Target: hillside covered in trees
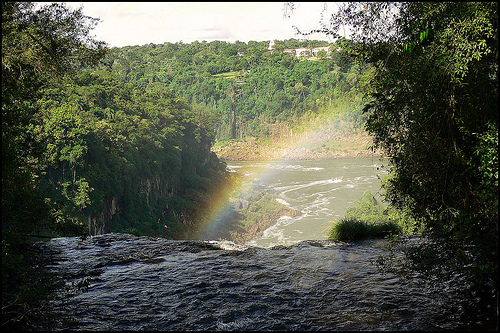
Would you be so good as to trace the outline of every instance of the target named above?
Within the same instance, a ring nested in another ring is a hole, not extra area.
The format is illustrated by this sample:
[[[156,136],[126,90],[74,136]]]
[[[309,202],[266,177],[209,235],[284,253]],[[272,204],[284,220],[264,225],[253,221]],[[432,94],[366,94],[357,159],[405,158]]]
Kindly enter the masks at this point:
[[[193,105],[209,112],[216,120],[216,145],[219,152],[223,152],[236,141],[256,141],[242,158],[252,158],[248,151],[255,152],[266,143],[290,145],[309,130],[336,133],[335,140],[332,135],[327,139],[317,141],[337,141],[353,135],[365,135],[363,124],[367,116],[362,114],[362,92],[369,80],[373,69],[369,64],[353,60],[351,43],[343,38],[332,44],[322,41],[302,41],[291,39],[282,41],[242,42],[231,43],[218,41],[208,42],[150,44],[111,49],[100,68],[114,74],[119,80],[150,90],[166,88],[180,95]],[[358,151],[368,148],[369,144],[359,145]],[[239,150],[245,150],[246,144],[233,147]],[[345,149],[341,147],[330,147],[333,152]],[[230,158],[238,155],[220,153]],[[273,157],[260,155],[255,158]]]
[[[228,182],[225,166],[210,150],[214,139],[216,118],[205,109],[191,105],[176,93],[162,87],[152,90],[132,82],[125,82],[111,72],[99,70],[96,66],[107,51],[103,43],[89,39],[87,33],[94,23],[93,19],[83,16],[80,10],[72,12],[59,3],[36,9],[29,3],[7,3],[2,5],[2,236],[3,263],[15,270],[19,259],[15,254],[17,246],[30,236],[92,235],[112,231],[171,237],[195,223],[204,209],[209,205],[210,192]]]

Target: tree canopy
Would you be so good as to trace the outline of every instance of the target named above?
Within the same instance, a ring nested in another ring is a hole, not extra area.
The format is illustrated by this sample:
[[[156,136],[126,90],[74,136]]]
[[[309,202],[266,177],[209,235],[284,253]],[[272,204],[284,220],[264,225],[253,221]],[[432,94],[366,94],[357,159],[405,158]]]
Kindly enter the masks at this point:
[[[356,118],[355,111],[361,111],[361,105],[353,102],[360,93],[361,86],[365,83],[370,67],[367,63],[353,64],[351,55],[346,47],[347,41],[338,44],[316,41],[301,41],[292,39],[274,42],[274,49],[268,50],[269,42],[238,42],[232,43],[217,41],[209,42],[171,43],[113,48],[104,60],[104,64],[101,68],[114,73],[120,80],[144,87],[164,86],[179,94],[193,105],[201,105],[210,109],[219,120],[216,125],[216,136],[217,140],[238,139],[248,137],[272,137],[273,133],[278,135],[274,127],[281,127],[280,134],[287,133],[303,116],[307,119],[337,109],[340,100],[349,99],[350,107],[345,113]],[[297,48],[309,48],[318,46],[329,47],[329,53],[320,53],[318,57],[298,56],[289,50]]]
[[[96,41],[89,37],[88,33],[93,27],[95,20],[83,15],[81,10],[71,11],[58,3],[35,10],[34,3],[7,2],[2,4],[2,206],[3,236],[13,235],[7,232],[12,228],[27,232],[48,218],[50,209],[37,188],[37,180],[43,168],[39,161],[43,153],[43,146],[39,144],[35,128],[38,121],[39,110],[36,103],[44,88],[56,80],[62,79],[66,74],[76,72],[82,65],[95,65],[106,51],[104,43]],[[8,246],[9,242],[3,242],[3,246]]]
[[[2,3],[2,307],[9,314],[1,318],[13,324],[25,318],[25,303],[43,301],[38,291],[33,292],[26,279],[39,279],[38,275],[31,277],[27,272],[24,244],[33,236],[81,236],[112,232],[128,232],[150,236],[179,237],[197,221],[203,220],[205,210],[211,203],[212,193],[225,184],[227,173],[225,165],[209,150],[215,137],[215,119],[213,113],[201,104],[193,106],[169,88],[153,84],[146,86],[121,80],[114,73],[98,68],[107,50],[104,43],[94,40],[89,34],[96,21],[83,15],[80,9],[71,11],[62,4],[45,5],[37,9],[33,3]]]
[[[417,219],[428,235],[438,236],[441,241],[447,240],[454,249],[452,256],[480,275],[484,273],[496,276],[498,264],[498,21],[498,2],[473,2],[447,3],[406,2],[402,3],[346,3],[332,19],[332,28],[345,24],[352,27],[352,44],[359,59],[373,63],[376,72],[367,86],[370,100],[364,110],[369,116],[365,127],[374,138],[375,147],[382,148],[391,162],[393,175],[386,184],[386,198],[396,207],[409,211]]]

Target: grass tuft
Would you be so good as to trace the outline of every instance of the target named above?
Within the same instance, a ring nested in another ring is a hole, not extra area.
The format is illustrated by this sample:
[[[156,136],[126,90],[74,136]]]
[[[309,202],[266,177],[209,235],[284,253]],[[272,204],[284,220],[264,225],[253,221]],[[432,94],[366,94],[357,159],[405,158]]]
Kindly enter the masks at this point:
[[[368,222],[354,218],[344,218],[337,222],[330,228],[328,235],[328,239],[339,240],[351,240],[367,238],[378,238],[387,236],[393,234],[399,234],[402,230],[397,223],[393,221]]]

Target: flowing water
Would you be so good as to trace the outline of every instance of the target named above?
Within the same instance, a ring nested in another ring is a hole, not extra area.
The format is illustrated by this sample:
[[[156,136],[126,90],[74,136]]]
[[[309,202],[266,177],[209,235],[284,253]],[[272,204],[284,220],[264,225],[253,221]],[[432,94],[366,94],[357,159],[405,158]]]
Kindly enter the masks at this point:
[[[46,243],[37,243],[41,251],[52,256],[46,268],[64,281],[67,287],[50,303],[50,308],[61,317],[57,329],[66,330],[365,330],[454,330],[481,326],[485,319],[482,315],[464,316],[471,299],[463,291],[469,287],[459,276],[432,286],[418,276],[406,279],[394,273],[381,273],[373,262],[381,255],[388,253],[385,240],[367,240],[355,242],[341,242],[324,240],[325,222],[342,215],[346,207],[352,205],[367,188],[377,192],[379,171],[368,158],[357,165],[351,160],[305,162],[274,164],[269,168],[279,172],[259,173],[251,163],[231,164],[231,168],[244,172],[274,193],[278,199],[302,211],[302,215],[290,220],[281,219],[260,238],[241,245],[225,241],[209,241],[171,240],[122,234],[109,234],[83,238],[75,237],[55,238]],[[342,175],[342,182],[331,180]]]
[[[276,200],[302,212],[299,216],[293,217],[284,216],[278,220],[276,224],[264,231],[263,236],[249,241],[247,245],[266,247],[278,245],[290,245],[305,240],[326,240],[327,230],[331,225],[333,220],[338,220],[343,216],[347,207],[354,206],[356,202],[367,189],[375,195],[380,191],[381,185],[380,179],[387,175],[387,168],[382,167],[385,162],[375,158],[352,158],[346,159],[292,161],[282,161],[277,163],[261,162],[228,162],[229,170],[242,174],[275,196]]]
[[[239,246],[229,242],[211,241],[178,241],[121,234],[108,234],[81,239],[76,237],[55,239],[46,245],[55,253],[49,268],[64,279],[71,292],[60,297],[52,303],[52,308],[66,316],[60,323],[59,329],[85,330],[423,330],[454,329],[462,327],[463,301],[458,296],[456,282],[445,283],[432,291],[416,280],[405,280],[391,273],[381,274],[370,261],[384,252],[383,241],[366,241],[355,243],[347,243],[328,241],[303,242],[287,247],[264,248]]]

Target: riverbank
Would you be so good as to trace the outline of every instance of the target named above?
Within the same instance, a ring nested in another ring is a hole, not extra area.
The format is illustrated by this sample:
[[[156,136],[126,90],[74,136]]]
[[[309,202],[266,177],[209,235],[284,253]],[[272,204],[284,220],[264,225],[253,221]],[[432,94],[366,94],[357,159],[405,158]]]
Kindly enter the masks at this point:
[[[284,208],[262,216],[257,219],[255,223],[249,226],[241,231],[235,231],[231,232],[231,239],[234,243],[239,244],[244,244],[248,241],[255,238],[262,236],[263,232],[268,228],[272,226],[277,222],[280,217],[287,216],[292,217],[300,215],[300,211],[291,209]]]
[[[371,150],[372,139],[366,134],[354,134],[335,140],[325,141],[321,141],[309,144],[298,144],[284,140],[272,142],[254,138],[232,140],[215,144],[212,150],[220,159],[230,161],[249,161],[272,160],[317,160],[326,159],[349,158],[382,157],[382,152]]]
[[[211,232],[208,239],[228,240],[241,245],[250,240],[261,236],[265,230],[275,224],[280,217],[286,216],[293,217],[302,214],[299,210],[291,208],[279,202],[270,194],[260,189],[251,188],[237,196],[229,199],[229,205],[225,214],[218,223],[218,228]]]

